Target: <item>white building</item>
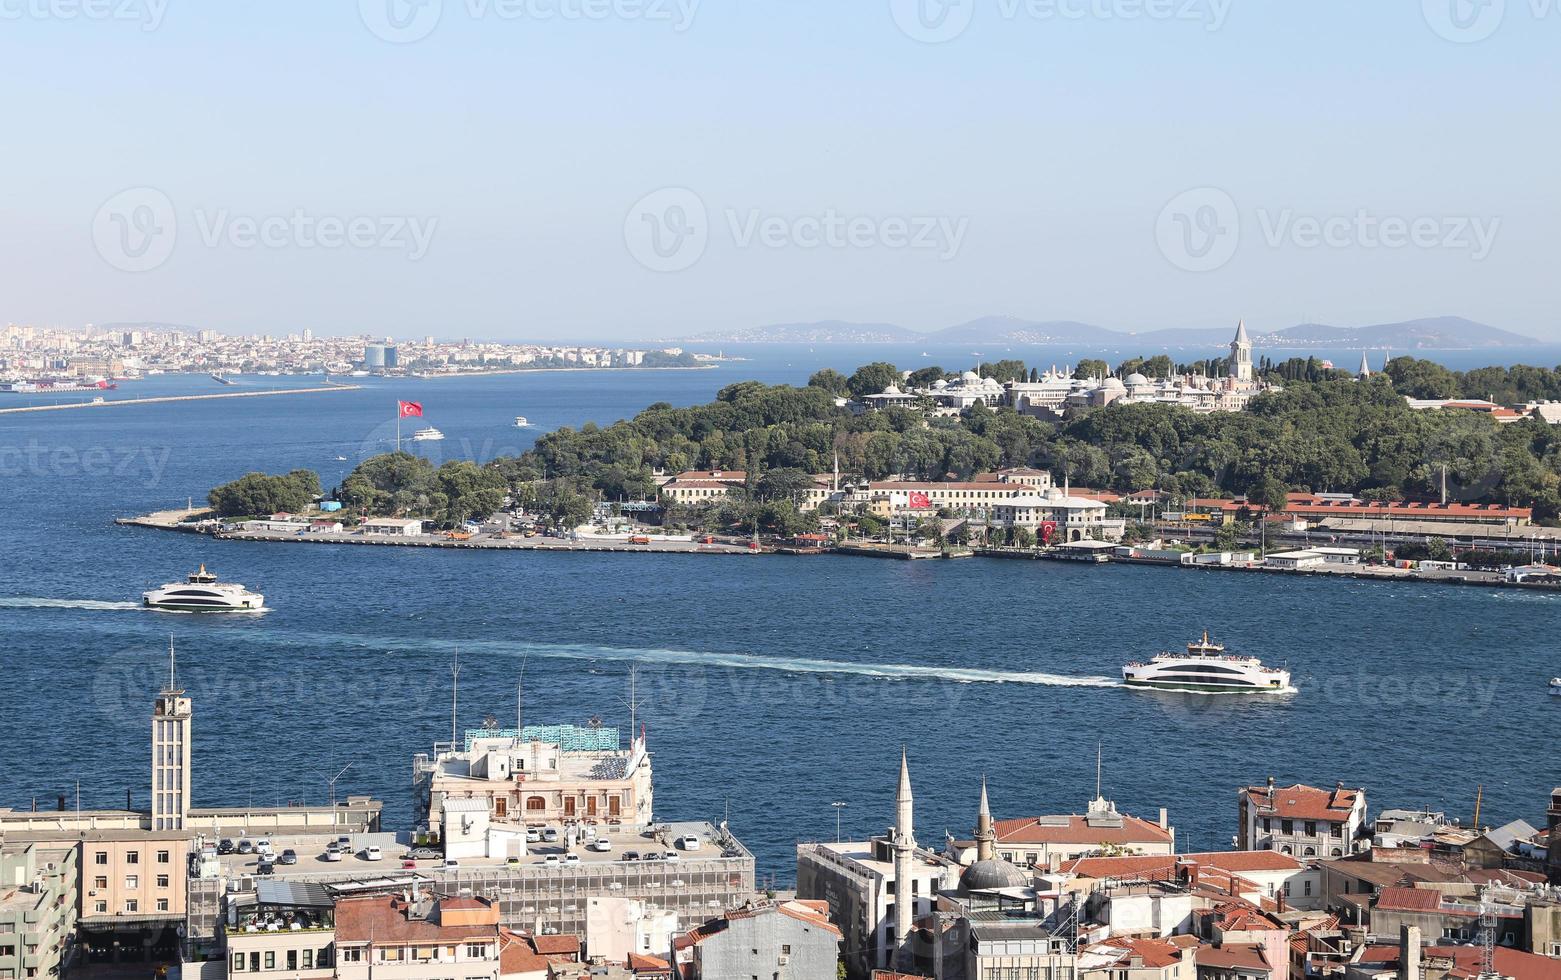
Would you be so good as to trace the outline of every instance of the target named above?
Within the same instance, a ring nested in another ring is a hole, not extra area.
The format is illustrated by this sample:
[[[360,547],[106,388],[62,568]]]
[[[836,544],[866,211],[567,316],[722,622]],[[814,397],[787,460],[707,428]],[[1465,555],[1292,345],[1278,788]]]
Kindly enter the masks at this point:
[[[1280,788],[1271,777],[1265,786],[1249,786],[1239,790],[1239,824],[1238,847],[1247,850],[1274,850],[1303,859],[1344,857],[1354,851],[1354,842],[1365,823],[1366,803],[1364,789],[1346,789],[1341,782],[1332,791],[1298,784]]]
[[[627,963],[631,954],[665,958],[680,930],[678,916],[675,911],[653,906],[641,900],[593,896],[587,899],[585,945],[592,958],[601,958],[610,963]]]
[[[419,536],[423,534],[423,521],[416,519],[388,518],[379,518],[363,522],[360,526],[363,533],[393,536]]]

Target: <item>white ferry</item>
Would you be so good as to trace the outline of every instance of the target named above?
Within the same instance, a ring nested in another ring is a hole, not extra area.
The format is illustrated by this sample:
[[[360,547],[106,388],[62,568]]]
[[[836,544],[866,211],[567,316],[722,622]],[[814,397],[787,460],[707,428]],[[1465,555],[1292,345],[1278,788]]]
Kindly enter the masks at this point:
[[[1162,653],[1147,663],[1133,663],[1123,667],[1123,679],[1126,686],[1132,687],[1198,693],[1289,693],[1293,691],[1290,671],[1265,667],[1258,658],[1227,655],[1224,646],[1211,642],[1206,631],[1201,641],[1189,643],[1185,654]]]
[[[1553,677],[1549,683],[1549,690],[1552,695],[1561,696],[1561,677]]]
[[[259,611],[263,608],[264,598],[261,594],[250,592],[242,585],[231,583],[219,583],[217,577],[209,573],[202,564],[197,571],[189,575],[184,583],[171,583],[143,594],[144,606],[156,609],[199,612]]]
[[[439,441],[445,439],[445,435],[438,429],[430,426],[416,431],[412,436],[412,440],[417,442],[426,441]]]
[[[516,416],[514,419],[514,427],[521,428],[529,427],[530,424],[528,419],[524,416]]]

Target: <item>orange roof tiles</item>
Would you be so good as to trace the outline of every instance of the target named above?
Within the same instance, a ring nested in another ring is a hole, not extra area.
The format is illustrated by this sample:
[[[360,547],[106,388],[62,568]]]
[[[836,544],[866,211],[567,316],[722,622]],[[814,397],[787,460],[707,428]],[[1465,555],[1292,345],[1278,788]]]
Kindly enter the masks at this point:
[[[998,820],[993,823],[998,844],[1062,843],[1077,844],[1123,844],[1145,842],[1170,842],[1171,832],[1153,822],[1123,814],[1121,826],[1090,826],[1084,815],[1067,815],[1067,824],[1047,822],[1035,817]]]
[[[1246,792],[1260,815],[1293,819],[1343,821],[1348,818],[1360,791],[1351,789],[1326,790],[1298,784],[1288,787],[1253,786],[1247,787]]]

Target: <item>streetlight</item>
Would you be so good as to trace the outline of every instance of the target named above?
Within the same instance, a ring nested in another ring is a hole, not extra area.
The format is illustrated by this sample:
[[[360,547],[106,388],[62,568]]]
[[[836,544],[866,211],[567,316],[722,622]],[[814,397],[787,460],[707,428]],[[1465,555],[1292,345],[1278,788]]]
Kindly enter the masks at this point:
[[[839,801],[835,801],[830,805],[835,809],[837,820],[837,834],[836,843],[841,843],[841,818],[842,810],[849,805],[845,802]]]
[[[332,810],[332,831],[334,832],[337,828],[337,817],[338,811],[336,805],[335,784],[351,767],[352,763],[350,761],[343,769],[334,776],[328,780],[328,786],[331,810]]]

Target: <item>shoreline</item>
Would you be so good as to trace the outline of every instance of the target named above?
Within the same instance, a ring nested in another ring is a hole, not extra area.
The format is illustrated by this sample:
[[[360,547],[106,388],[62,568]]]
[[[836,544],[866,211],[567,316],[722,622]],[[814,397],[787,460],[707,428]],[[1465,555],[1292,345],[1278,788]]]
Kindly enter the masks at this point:
[[[851,544],[829,549],[801,550],[779,545],[757,549],[727,540],[710,543],[663,541],[635,544],[624,541],[585,541],[555,538],[524,538],[452,540],[436,535],[408,537],[354,533],[245,531],[223,533],[180,522],[184,517],[207,512],[203,507],[193,510],[180,509],[114,519],[116,525],[207,536],[223,541],[332,545],[462,549],[470,551],[501,551],[712,555],[750,555],[804,557],[833,555],[881,560],[969,559],[1048,561],[1086,566],[1115,565],[1321,578],[1341,578],[1359,581],[1467,586],[1558,593],[1561,585],[1507,581],[1499,572],[1402,569],[1390,566],[1343,565],[1332,568],[1285,569],[1260,565],[1180,564],[1158,559],[1137,559],[1115,556],[1084,559],[1055,550],[1018,551],[985,549],[942,551],[904,546]]]

